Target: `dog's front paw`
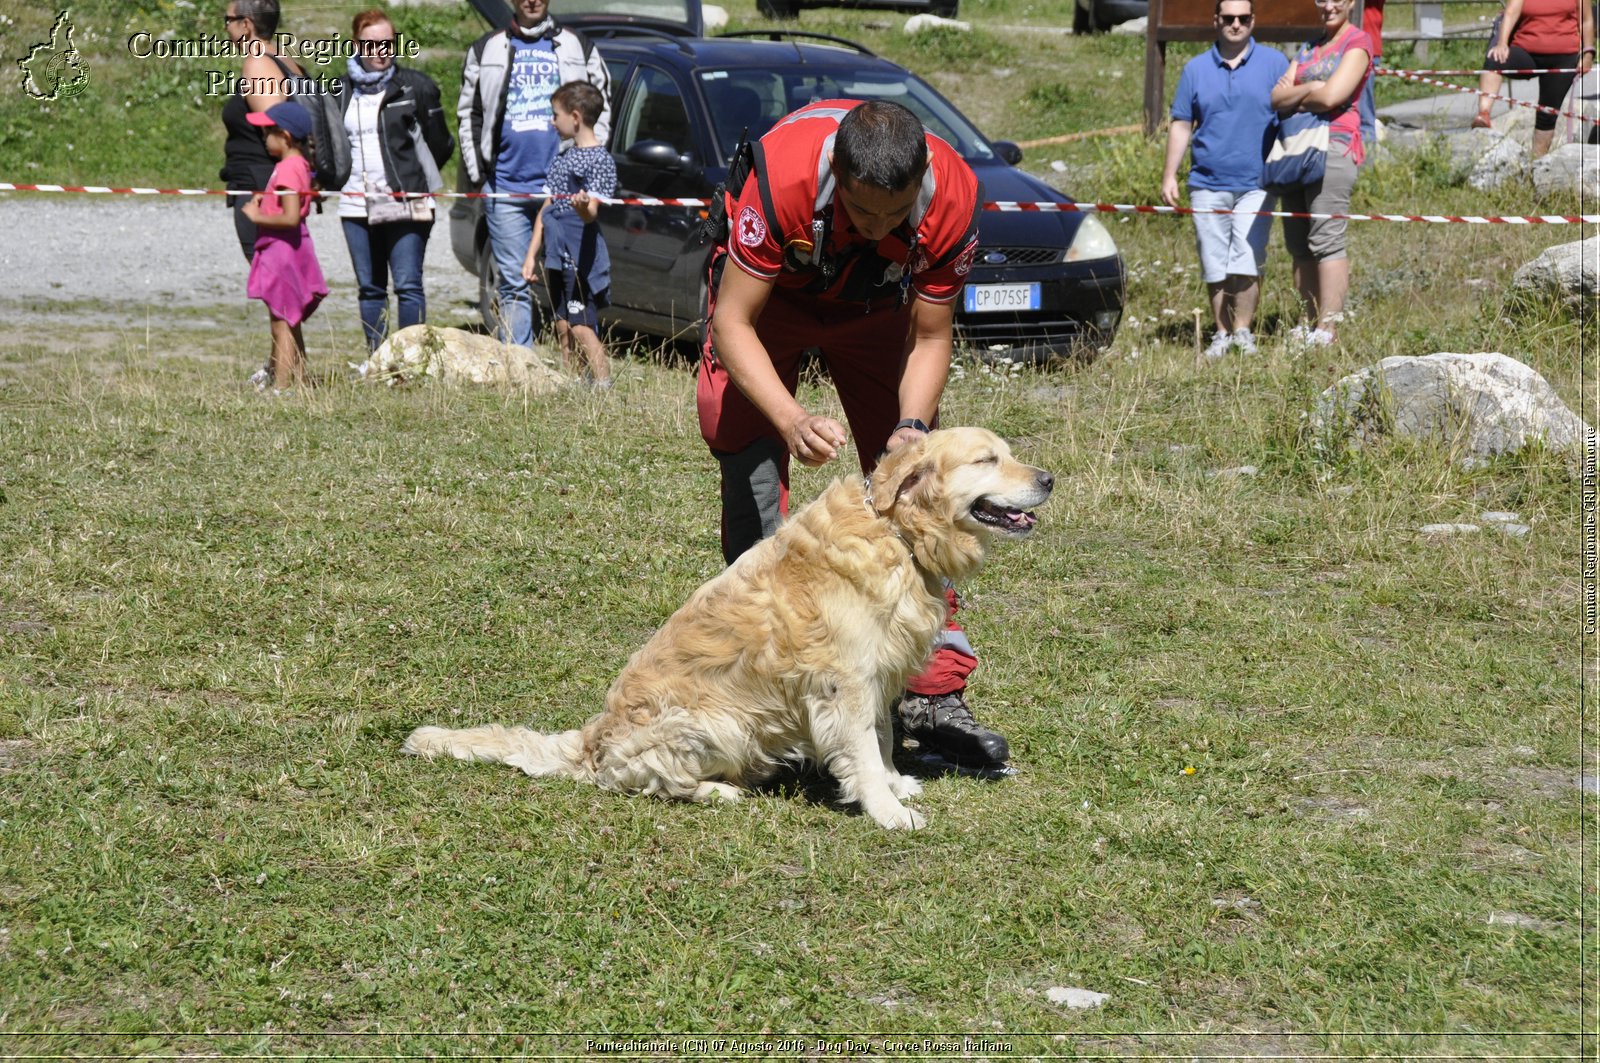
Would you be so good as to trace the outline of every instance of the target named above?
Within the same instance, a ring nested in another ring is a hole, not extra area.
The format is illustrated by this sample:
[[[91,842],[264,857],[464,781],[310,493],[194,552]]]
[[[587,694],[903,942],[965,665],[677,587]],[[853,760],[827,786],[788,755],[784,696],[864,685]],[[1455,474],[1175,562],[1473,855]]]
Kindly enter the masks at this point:
[[[889,786],[892,793],[901,800],[912,798],[922,794],[923,788],[919,780],[908,775],[896,774],[889,777]]]
[[[926,819],[922,814],[912,809],[901,806],[895,810],[885,815],[874,817],[877,823],[886,830],[920,830],[926,825]]]

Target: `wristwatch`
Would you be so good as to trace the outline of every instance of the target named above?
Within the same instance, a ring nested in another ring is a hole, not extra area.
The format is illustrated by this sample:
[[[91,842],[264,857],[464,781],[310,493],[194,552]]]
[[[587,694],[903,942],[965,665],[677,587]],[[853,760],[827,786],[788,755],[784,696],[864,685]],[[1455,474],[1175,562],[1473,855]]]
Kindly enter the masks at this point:
[[[913,418],[907,418],[899,421],[894,427],[891,434],[905,428],[910,428],[927,435],[930,430],[927,424],[919,419]]]

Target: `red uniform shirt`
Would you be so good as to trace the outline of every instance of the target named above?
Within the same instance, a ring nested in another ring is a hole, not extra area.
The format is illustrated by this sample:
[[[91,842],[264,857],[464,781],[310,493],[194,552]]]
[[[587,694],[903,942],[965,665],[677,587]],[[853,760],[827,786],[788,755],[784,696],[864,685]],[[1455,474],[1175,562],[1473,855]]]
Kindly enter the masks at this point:
[[[1577,3],[1572,0],[1525,0],[1519,21],[1509,42],[1534,55],[1562,55],[1577,52],[1581,46]]]
[[[809,105],[780,120],[755,146],[755,171],[742,190],[726,195],[730,228],[726,249],[738,267],[783,289],[803,290],[838,302],[871,302],[903,296],[908,289],[927,302],[948,303],[957,298],[973,260],[981,207],[978,180],[960,156],[943,140],[928,133],[929,165],[915,206],[906,222],[874,245],[855,232],[835,195],[836,185],[828,160],[841,118],[862,101],[832,100]]]

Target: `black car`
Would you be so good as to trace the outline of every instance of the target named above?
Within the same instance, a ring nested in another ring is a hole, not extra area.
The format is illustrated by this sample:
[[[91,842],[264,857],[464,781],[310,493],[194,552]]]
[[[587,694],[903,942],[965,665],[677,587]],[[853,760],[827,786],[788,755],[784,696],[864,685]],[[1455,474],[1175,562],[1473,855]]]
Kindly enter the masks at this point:
[[[930,13],[944,18],[956,18],[959,8],[959,0],[756,0],[758,11],[769,19],[790,19],[798,17],[799,11],[806,8],[831,7],[874,8]]]
[[[1148,16],[1148,0],[1075,0],[1073,30],[1075,34],[1089,34],[1107,30],[1116,25]]]
[[[834,98],[886,98],[905,104],[964,157],[980,180],[986,201],[1072,202],[1020,168],[1021,150],[1009,142],[989,142],[955,107],[919,78],[851,42],[785,30],[700,37],[698,0],[561,0],[561,20],[594,39],[612,74],[611,144],[619,178],[619,198],[710,199],[742,134],[756,139],[788,112],[815,100]],[[1094,214],[985,211],[980,222],[980,247],[956,315],[960,340],[985,360],[1039,361],[1090,352],[1110,341],[1121,319],[1125,278],[1124,264],[1107,229]],[[703,334],[709,247],[696,237],[703,208],[633,204],[602,205],[599,217],[612,262],[611,307],[602,313],[603,323],[662,338],[696,340]],[[457,199],[450,212],[452,248],[463,266],[478,273],[485,324],[494,323],[497,280],[480,199]],[[679,5],[674,19],[655,19],[637,14],[651,2]],[[596,3],[622,3],[623,15],[585,10]],[[501,0],[472,0],[480,10]]]

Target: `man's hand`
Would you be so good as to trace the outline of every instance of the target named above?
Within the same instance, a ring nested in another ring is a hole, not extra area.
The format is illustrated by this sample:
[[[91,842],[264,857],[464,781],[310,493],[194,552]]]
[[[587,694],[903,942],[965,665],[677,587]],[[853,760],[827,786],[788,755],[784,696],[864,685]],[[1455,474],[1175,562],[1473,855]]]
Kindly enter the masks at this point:
[[[1161,196],[1164,203],[1171,208],[1180,206],[1178,181],[1176,175],[1164,176],[1161,187]]]
[[[907,426],[896,430],[889,438],[885,447],[885,451],[892,452],[903,446],[924,438],[925,434],[916,428]]]
[[[823,416],[804,413],[784,428],[783,437],[792,455],[808,467],[818,467],[833,459],[845,444],[848,438],[844,428],[837,421]]]

